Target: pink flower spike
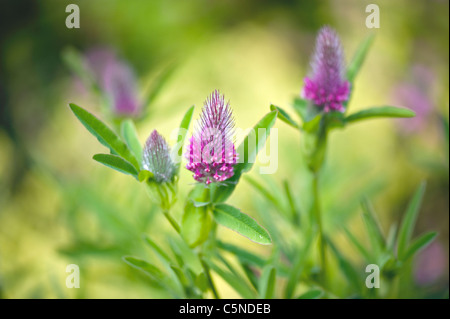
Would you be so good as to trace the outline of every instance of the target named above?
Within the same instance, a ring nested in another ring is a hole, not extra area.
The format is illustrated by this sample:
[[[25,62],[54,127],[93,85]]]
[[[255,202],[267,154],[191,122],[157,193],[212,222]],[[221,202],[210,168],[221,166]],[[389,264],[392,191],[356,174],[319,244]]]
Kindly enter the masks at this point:
[[[211,183],[225,181],[234,175],[234,166],[237,160],[237,156],[232,138],[234,131],[234,121],[229,103],[225,103],[224,96],[220,94],[216,89],[207,99],[204,104],[200,118],[197,123],[197,127],[190,140],[190,144],[186,156],[189,162],[185,167],[194,173],[193,177],[197,181],[208,185]]]
[[[314,105],[318,107],[325,112],[337,111],[344,112],[345,110],[343,103],[348,100],[350,92],[350,83],[344,77],[344,62],[343,53],[340,40],[335,31],[329,27],[323,27],[319,32],[316,41],[315,51],[312,58],[311,65],[312,69],[310,75],[304,79],[303,98],[313,101]]]

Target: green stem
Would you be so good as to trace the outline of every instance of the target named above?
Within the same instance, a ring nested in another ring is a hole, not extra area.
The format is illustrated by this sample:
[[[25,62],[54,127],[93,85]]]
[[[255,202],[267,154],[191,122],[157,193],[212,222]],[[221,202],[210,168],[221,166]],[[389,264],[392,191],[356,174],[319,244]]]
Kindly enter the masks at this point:
[[[323,231],[321,211],[320,207],[319,186],[319,173],[314,171],[313,180],[313,210],[315,218],[317,224],[319,240],[319,248],[320,262],[322,273],[322,278],[324,284],[327,280],[327,266],[326,253],[325,240]]]
[[[177,233],[181,234],[181,229],[177,222],[175,220],[170,214],[168,210],[163,210],[163,213],[166,218],[175,230]]]

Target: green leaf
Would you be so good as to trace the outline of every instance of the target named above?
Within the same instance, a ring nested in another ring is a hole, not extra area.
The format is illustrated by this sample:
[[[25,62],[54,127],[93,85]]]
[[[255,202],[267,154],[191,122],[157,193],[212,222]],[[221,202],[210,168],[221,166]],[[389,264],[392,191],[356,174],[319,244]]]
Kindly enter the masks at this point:
[[[271,129],[275,123],[277,115],[277,111],[272,111],[264,116],[253,128],[238,148],[237,152],[240,158],[244,160],[243,162],[235,165],[234,170],[234,175],[222,185],[218,186],[214,196],[214,202],[216,203],[225,201],[231,195],[239,180],[242,174],[250,170],[255,162],[257,153],[263,148],[267,138],[270,134]],[[259,134],[258,129],[265,129],[267,133],[260,136]],[[248,143],[254,139],[255,143]]]
[[[397,242],[398,242],[398,259],[403,260],[406,255],[408,245],[412,235],[415,225],[421,204],[424,193],[426,188],[426,184],[422,183],[418,188],[410,202],[403,220],[399,230]]]
[[[380,107],[374,107],[357,112],[352,114],[345,118],[345,123],[351,123],[372,118],[407,118],[414,117],[415,113],[409,109],[390,106],[382,106]]]
[[[290,212],[292,217],[292,222],[293,220],[294,224],[299,225],[300,221],[300,215],[296,207],[295,203],[293,199],[292,192],[290,188],[289,183],[287,180],[284,180],[283,185],[284,190],[288,203]]]
[[[299,128],[299,124],[294,121],[286,111],[279,107],[272,104],[270,106],[270,110],[273,111],[278,111],[278,118],[289,125],[293,127],[298,129]]]
[[[139,140],[134,123],[131,119],[127,119],[121,122],[121,133],[127,145],[132,152],[136,159],[140,162],[141,162],[142,158],[142,146]]]
[[[208,207],[206,206],[196,207],[192,201],[188,200],[185,206],[184,213],[182,218],[181,229],[181,233],[182,237],[186,240],[190,247],[195,247],[203,243],[208,237],[213,225],[211,216],[208,212]]]
[[[123,158],[134,166],[139,171],[139,165],[135,157],[130,150],[126,144],[105,124],[100,120],[89,112],[82,108],[72,103],[68,104],[75,115],[90,133],[94,135],[98,139],[100,143],[107,147],[112,151]]]
[[[160,259],[162,261],[165,263],[172,263],[171,259],[170,258],[159,246],[159,245],[154,242],[149,236],[145,234],[143,237],[144,241],[147,243]]]
[[[318,108],[314,107],[310,101],[303,99],[297,96],[294,100],[293,105],[292,105],[294,109],[301,119],[303,123],[303,124],[307,123],[311,121],[319,115],[320,115],[320,112]]]
[[[347,80],[351,83],[353,83],[365,59],[370,47],[373,42],[374,38],[374,34],[372,33],[360,44],[349,65],[347,68],[346,75]]]
[[[236,208],[233,207],[226,204],[219,204],[214,207],[213,214],[216,222],[240,234],[257,243],[266,245],[271,244],[271,240],[270,236],[264,228],[259,225],[256,221],[247,215],[242,213]]]
[[[291,299],[295,291],[297,283],[298,283],[301,276],[305,268],[312,246],[313,240],[313,236],[309,236],[306,241],[304,245],[294,258],[294,262],[289,271],[287,282],[284,293],[284,299]]]
[[[155,266],[139,258],[130,256],[124,256],[123,259],[126,263],[133,267],[142,271],[148,275],[153,279],[157,281],[163,281],[166,277],[164,273]]]
[[[217,240],[217,244],[219,248],[229,252],[236,256],[238,259],[245,263],[247,263],[258,266],[262,268],[265,265],[266,261],[261,257],[247,251],[241,248],[231,244],[225,243]]]
[[[320,299],[324,294],[324,292],[322,290],[318,289],[312,289],[308,291],[299,296],[297,299]]]
[[[244,281],[237,277],[231,273],[222,269],[213,263],[209,263],[210,268],[226,281],[230,286],[244,298],[247,299],[255,299],[256,295],[255,291]]]
[[[138,173],[133,165],[121,157],[119,156],[108,154],[97,154],[93,156],[94,160],[108,167],[118,171],[125,174],[131,175],[137,179],[138,179]]]
[[[362,216],[372,248],[374,252],[374,257],[377,259],[370,262],[379,262],[378,257],[379,259],[386,245],[385,239],[382,232],[377,219],[376,214],[370,202],[366,198],[361,203],[363,211]]]
[[[245,176],[245,180],[249,182],[257,191],[259,191],[262,196],[267,199],[271,202],[279,209],[283,208],[282,207],[278,199],[266,188],[260,183],[253,178],[249,176]]]
[[[177,145],[179,145],[178,156],[179,157],[181,158],[183,154],[183,147],[185,140],[192,118],[194,110],[194,106],[191,106],[185,114],[180,124],[179,129],[177,141]],[[177,170],[177,174],[179,174],[180,166],[181,165],[178,165]]]
[[[174,72],[176,68],[176,64],[173,63],[165,68],[156,78],[153,85],[144,101],[145,101],[143,105],[146,107],[150,105],[156,98],[164,87],[164,86],[170,78],[171,76]]]
[[[407,250],[402,259],[402,261],[406,261],[410,258],[412,257],[418,252],[426,247],[434,240],[437,235],[437,232],[430,232],[421,236],[412,242],[408,249]]]
[[[338,261],[339,266],[342,272],[345,276],[349,283],[359,292],[361,291],[363,280],[359,275],[350,262],[343,256],[332,242],[328,239],[326,239],[329,246],[336,257]]]
[[[370,253],[364,247],[359,240],[354,237],[354,236],[348,229],[344,228],[343,228],[346,235],[349,240],[355,247],[359,252],[365,260],[365,261],[369,261],[373,260]]]
[[[259,297],[263,299],[272,299],[274,295],[276,279],[276,269],[272,266],[268,266],[263,269],[263,270],[259,283]]]

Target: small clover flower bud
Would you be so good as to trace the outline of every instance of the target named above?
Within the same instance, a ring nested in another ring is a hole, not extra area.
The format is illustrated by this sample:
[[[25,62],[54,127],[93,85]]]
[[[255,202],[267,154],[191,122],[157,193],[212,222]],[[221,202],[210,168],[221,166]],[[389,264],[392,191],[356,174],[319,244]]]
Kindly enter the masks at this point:
[[[159,183],[167,182],[171,180],[175,172],[175,166],[171,158],[170,154],[170,150],[168,145],[164,138],[155,130],[154,130],[146,141],[143,152],[143,158],[142,160],[143,168],[153,173],[155,181]]]
[[[186,168],[194,173],[193,176],[196,181],[207,184],[225,181],[234,175],[234,166],[237,160],[237,156],[232,138],[234,131],[234,121],[229,103],[225,103],[224,98],[216,89],[206,100],[196,129],[190,140],[190,144],[186,156],[189,162]]]
[[[350,83],[344,79],[344,60],[343,53],[339,37],[334,30],[329,27],[323,27],[319,32],[316,43],[315,51],[311,63],[312,71],[310,75],[304,79],[305,85],[303,89],[303,94],[304,98],[313,101],[316,106],[320,108],[325,112],[336,111],[345,112],[343,103],[348,100],[350,91]]]

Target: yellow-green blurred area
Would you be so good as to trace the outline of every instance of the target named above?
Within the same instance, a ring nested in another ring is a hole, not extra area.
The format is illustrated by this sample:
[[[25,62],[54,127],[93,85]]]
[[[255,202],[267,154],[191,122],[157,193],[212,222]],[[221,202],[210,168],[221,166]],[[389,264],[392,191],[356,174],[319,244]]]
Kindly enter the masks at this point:
[[[11,1],[0,3],[0,298],[166,298],[171,296],[151,284],[144,276],[121,260],[125,254],[154,259],[141,237],[145,232],[164,247],[173,231],[149,199],[141,185],[128,176],[120,174],[93,161],[92,156],[106,150],[77,120],[68,107],[71,101],[102,117],[98,98],[83,87],[62,61],[62,52],[69,47],[81,52],[100,46],[112,48],[135,69],[142,97],[169,64],[176,67],[157,97],[147,108],[149,114],[136,124],[142,144],[155,128],[173,145],[170,135],[190,106],[195,105],[194,119],[198,118],[204,100],[215,89],[219,89],[232,106],[237,128],[250,128],[268,112],[271,103],[282,107],[295,117],[290,103],[301,92],[317,32],[322,25],[330,25],[340,34],[347,63],[360,42],[372,31],[377,35],[353,88],[349,113],[372,106],[393,105],[411,108],[420,107],[398,98],[397,89],[405,85],[421,91],[430,105],[413,130],[407,120],[377,119],[352,125],[331,134],[325,169],[321,184],[325,230],[352,262],[365,268],[356,251],[342,235],[342,226],[351,229],[363,244],[368,244],[360,216],[360,200],[364,195],[372,200],[384,230],[399,222],[414,191],[421,181],[427,181],[427,188],[414,236],[432,230],[440,232],[436,241],[416,257],[411,275],[418,298],[440,296],[448,290],[448,206],[449,12],[448,1],[284,1],[154,0],[149,1],[89,0],[80,1],[42,0]],[[310,177],[304,167],[300,152],[301,133],[278,120],[278,170],[272,175],[259,175],[260,162],[249,175],[268,186],[280,188],[287,179],[301,208],[310,204]],[[229,202],[262,223],[259,210],[275,210],[243,177]],[[219,227],[218,236],[223,240],[269,257],[272,246],[260,246],[229,230]],[[191,173],[182,167],[179,202],[173,214],[177,220],[181,220],[184,196],[194,184]],[[65,7],[71,3],[80,5],[80,29],[67,29]],[[70,264],[80,265],[81,289],[67,289],[66,266]],[[366,6],[372,2],[380,7],[380,29],[366,28]],[[226,283],[217,276],[216,280],[223,297],[239,297]],[[292,233],[292,241],[296,241],[298,234]],[[340,279],[337,269],[332,275]]]

